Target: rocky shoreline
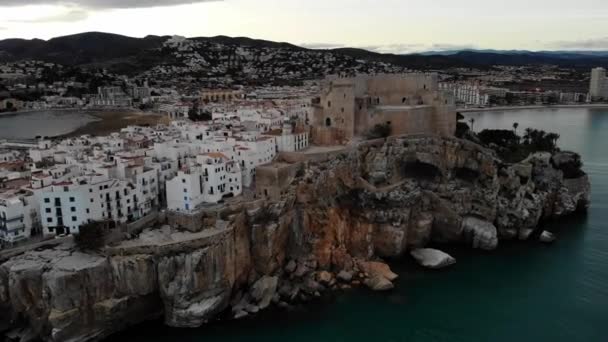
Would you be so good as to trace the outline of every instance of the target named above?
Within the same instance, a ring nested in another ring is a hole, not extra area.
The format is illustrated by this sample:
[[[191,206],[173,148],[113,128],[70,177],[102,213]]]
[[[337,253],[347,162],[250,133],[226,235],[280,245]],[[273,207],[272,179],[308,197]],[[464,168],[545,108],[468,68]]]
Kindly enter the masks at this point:
[[[374,290],[390,290],[397,275],[381,260],[400,257],[433,243],[452,243],[490,251],[497,248],[503,240],[524,240],[540,236],[548,243],[550,236],[539,229],[540,221],[561,218],[588,207],[590,199],[589,177],[580,170],[580,157],[574,153],[536,154],[515,165],[503,163],[494,152],[468,141],[430,136],[407,136],[366,143],[325,160],[302,162],[294,175],[287,178],[279,200],[260,203],[255,206],[237,205],[206,213],[195,228],[186,229],[170,217],[166,226],[145,231],[138,236],[109,246],[99,253],[87,254],[77,251],[69,241],[54,247],[26,252],[0,261],[0,331],[16,340],[75,341],[100,340],[131,325],[163,316],[165,324],[176,327],[198,327],[226,312],[235,318],[242,318],[274,305],[285,308],[322,296],[324,292],[366,286]],[[444,255],[436,265],[453,264]]]

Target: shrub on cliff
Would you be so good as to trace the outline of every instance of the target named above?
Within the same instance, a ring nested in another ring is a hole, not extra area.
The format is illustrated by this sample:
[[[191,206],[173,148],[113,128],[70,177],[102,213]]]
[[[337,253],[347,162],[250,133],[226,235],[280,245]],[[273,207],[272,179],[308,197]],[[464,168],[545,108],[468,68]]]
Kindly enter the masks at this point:
[[[85,225],[81,226],[79,233],[75,235],[74,239],[77,247],[81,250],[98,250],[102,248],[105,244],[105,240],[109,229],[109,222],[92,222]]]

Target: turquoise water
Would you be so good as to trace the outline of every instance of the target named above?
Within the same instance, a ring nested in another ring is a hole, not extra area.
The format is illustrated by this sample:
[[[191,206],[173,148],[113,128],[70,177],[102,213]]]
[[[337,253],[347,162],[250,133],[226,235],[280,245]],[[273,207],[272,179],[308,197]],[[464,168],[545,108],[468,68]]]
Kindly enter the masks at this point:
[[[548,247],[537,242],[501,243],[497,251],[489,253],[451,247],[445,249],[457,258],[458,262],[453,268],[437,272],[423,270],[408,258],[392,261],[392,268],[401,275],[394,292],[380,294],[362,290],[349,292],[311,304],[292,312],[270,310],[247,320],[218,322],[193,330],[170,329],[157,322],[134,327],[122,334],[111,337],[108,341],[262,341],[266,342],[301,341],[463,341],[608,341],[608,110],[567,109],[561,110],[531,110],[469,114],[476,118],[475,128],[509,128],[517,121],[521,130],[531,127],[558,132],[562,137],[560,141],[562,148],[576,150],[584,156],[586,170],[592,177],[592,205],[589,214],[546,224],[546,228],[557,233],[558,241]]]

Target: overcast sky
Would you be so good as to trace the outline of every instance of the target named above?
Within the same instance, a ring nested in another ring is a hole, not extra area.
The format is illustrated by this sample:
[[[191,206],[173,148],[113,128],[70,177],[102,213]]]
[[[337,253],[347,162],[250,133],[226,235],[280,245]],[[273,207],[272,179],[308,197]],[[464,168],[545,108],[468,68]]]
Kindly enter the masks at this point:
[[[383,52],[404,52],[466,48],[551,50],[560,49],[608,49],[608,0],[346,0],[228,0],[206,1],[184,0],[0,0],[0,38],[47,38],[89,31],[102,31],[140,37],[150,34],[162,35],[205,36],[223,35],[242,36],[289,42],[310,47],[326,48],[341,46],[355,46]]]

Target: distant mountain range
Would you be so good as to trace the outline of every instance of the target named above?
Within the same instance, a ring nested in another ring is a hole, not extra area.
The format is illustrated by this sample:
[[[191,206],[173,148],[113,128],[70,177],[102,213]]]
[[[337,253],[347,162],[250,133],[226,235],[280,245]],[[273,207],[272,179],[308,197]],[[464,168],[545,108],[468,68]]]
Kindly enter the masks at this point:
[[[242,46],[263,49],[284,49],[296,51],[314,51],[347,55],[354,58],[387,63],[414,69],[443,69],[451,67],[468,67],[487,68],[493,65],[534,65],[549,64],[584,69],[600,66],[608,67],[608,51],[525,51],[471,50],[437,51],[405,55],[385,54],[354,48],[342,48],[326,50],[311,50],[288,43],[267,41],[241,37],[218,36],[190,38],[199,41],[206,41],[235,47]],[[148,36],[144,38],[137,38],[98,32],[89,32],[51,39],[47,41],[41,40],[8,39],[0,41],[0,61],[12,61],[28,59],[43,60],[68,65],[83,65],[119,61],[126,64],[135,64],[144,57],[149,50],[161,48],[169,36]],[[162,62],[155,59],[155,63]]]

